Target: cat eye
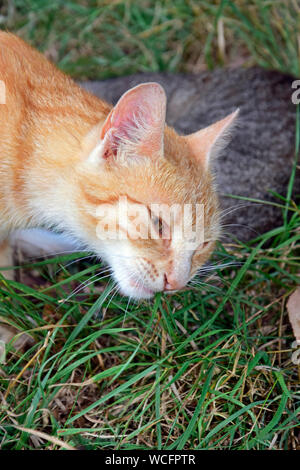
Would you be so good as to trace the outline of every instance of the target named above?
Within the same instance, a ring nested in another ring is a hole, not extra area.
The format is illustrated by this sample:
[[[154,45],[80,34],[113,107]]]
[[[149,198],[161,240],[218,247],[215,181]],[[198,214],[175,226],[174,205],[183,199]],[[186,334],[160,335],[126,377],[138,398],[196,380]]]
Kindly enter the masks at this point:
[[[164,223],[161,218],[156,216],[152,216],[152,222],[156,230],[159,235],[160,238],[162,238],[164,231]]]
[[[206,249],[211,243],[211,241],[205,241],[197,248],[200,250]]]
[[[151,221],[152,224],[156,232],[159,236],[159,239],[163,239],[165,243],[169,243],[170,241],[171,236],[170,235],[170,231],[169,227],[163,219],[155,214],[148,208]]]
[[[195,251],[195,253],[199,253],[200,251],[200,253],[208,247],[211,243],[211,241],[204,241],[204,242],[198,245]]]

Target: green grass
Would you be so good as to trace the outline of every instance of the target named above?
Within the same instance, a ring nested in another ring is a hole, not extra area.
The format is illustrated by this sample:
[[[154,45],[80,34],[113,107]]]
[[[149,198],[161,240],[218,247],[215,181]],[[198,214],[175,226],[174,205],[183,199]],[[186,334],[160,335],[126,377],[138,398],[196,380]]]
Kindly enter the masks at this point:
[[[173,296],[157,295],[152,303],[131,304],[113,291],[113,286],[104,279],[70,295],[99,271],[100,265],[82,262],[79,271],[72,255],[56,258],[18,269],[19,282],[0,281],[0,319],[31,335],[35,342],[25,350],[16,351],[12,344],[8,347],[5,363],[0,364],[0,443],[1,449],[58,449],[67,446],[90,449],[292,449],[299,448],[300,369],[293,361],[293,337],[286,311],[286,299],[299,281],[300,239],[300,210],[290,198],[297,159],[285,200],[278,199],[285,216],[283,226],[246,245],[238,242],[234,245],[219,244],[211,263],[217,264],[214,274],[187,291]],[[14,31],[38,47],[76,78],[102,78],[145,70],[196,71],[221,65],[258,64],[296,74],[300,72],[297,34],[299,11],[296,2],[261,1],[241,2],[172,1],[108,2],[68,2],[28,0],[11,2],[1,8],[2,26]],[[295,155],[299,150],[300,125],[295,107]],[[217,268],[222,263],[228,263],[227,267]]]
[[[297,275],[299,260],[299,213],[295,212],[288,231],[282,227],[263,237],[254,247],[240,246],[234,249],[220,245],[212,261],[241,262],[241,266],[216,269],[215,279],[173,297],[157,295],[154,302],[127,305],[127,299],[109,294],[112,286],[103,284],[103,292],[94,286],[63,301],[79,282],[84,282],[100,268],[96,265],[88,265],[79,273],[63,268],[58,280],[53,274],[62,261],[58,257],[50,263],[39,263],[46,287],[36,289],[17,282],[1,282],[1,293],[0,317],[22,331],[28,331],[36,343],[25,352],[8,351],[6,363],[1,367],[2,412],[0,416],[0,431],[3,449],[56,448],[60,446],[51,442],[51,436],[55,436],[68,445],[90,449],[126,449],[149,448],[176,449],[266,449],[270,447],[288,449],[297,446],[298,415],[300,411],[299,368],[292,362],[293,340],[284,306],[285,300],[298,280]],[[29,433],[18,430],[18,426],[44,432],[49,438],[39,439]],[[267,249],[263,247],[268,240],[272,243]]]
[[[58,0],[18,0],[10,1],[4,0],[4,5],[0,10],[0,27],[12,30],[38,48],[58,64],[60,68],[78,78],[101,79],[113,76],[146,71],[188,71],[195,72],[225,64],[232,66],[257,64],[295,74],[299,74],[299,57],[300,5],[296,0],[215,0],[211,1],[199,0],[97,0],[70,1]]]

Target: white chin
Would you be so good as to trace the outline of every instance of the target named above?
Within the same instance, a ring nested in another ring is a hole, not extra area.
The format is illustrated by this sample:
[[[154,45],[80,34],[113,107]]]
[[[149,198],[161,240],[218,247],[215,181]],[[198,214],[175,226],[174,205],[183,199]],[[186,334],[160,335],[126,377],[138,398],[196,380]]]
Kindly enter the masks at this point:
[[[153,297],[155,293],[154,291],[150,289],[145,286],[143,288],[142,286],[138,287],[133,286],[126,282],[127,283],[121,282],[123,283],[119,283],[121,293],[124,295],[133,299],[139,300],[144,299],[149,299]]]
[[[115,259],[112,259],[112,262],[108,263],[111,265],[113,271],[112,275],[114,279],[117,283],[120,291],[123,295],[135,300],[148,299],[152,298],[158,289],[154,287],[148,287],[140,276],[138,272],[133,272],[133,269],[125,264],[120,265],[115,262]]]

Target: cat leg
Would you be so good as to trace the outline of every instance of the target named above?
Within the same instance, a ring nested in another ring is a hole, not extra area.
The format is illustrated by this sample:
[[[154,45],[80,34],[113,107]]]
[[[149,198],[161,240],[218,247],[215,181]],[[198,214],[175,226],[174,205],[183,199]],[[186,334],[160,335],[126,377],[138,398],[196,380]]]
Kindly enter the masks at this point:
[[[4,362],[5,350],[5,345],[10,342],[13,337],[18,333],[17,329],[10,326],[5,323],[0,323],[0,363],[3,359]],[[0,267],[7,267],[13,265],[13,250],[7,237],[6,239],[4,234],[0,239]],[[3,277],[9,280],[14,280],[14,270],[0,270]],[[17,349],[23,345],[24,341],[25,335],[22,335],[16,339],[15,349]]]
[[[0,267],[13,266],[13,253],[21,253],[22,256],[34,258],[42,256],[52,256],[60,254],[66,254],[78,251],[84,248],[76,241],[63,234],[58,234],[41,229],[26,229],[14,231],[7,239],[5,234],[2,238],[0,234]],[[17,329],[5,323],[0,323],[0,364],[3,353],[2,349],[12,340],[14,349],[19,350],[26,348],[33,344],[33,339],[25,333],[13,338],[19,333]],[[14,277],[14,270],[6,270],[1,272],[5,278],[12,280]]]
[[[45,256],[55,256],[55,255],[72,253],[83,249],[83,246],[78,242],[64,234],[60,234],[41,229],[25,229],[23,230],[18,230],[13,233],[10,238],[11,245],[17,252],[21,252],[26,257],[35,258]]]
[[[13,266],[13,255],[14,251],[21,253],[27,257],[34,258],[44,256],[55,256],[55,255],[72,253],[83,249],[83,246],[73,239],[64,234],[59,234],[41,229],[29,229],[25,230],[17,230],[9,236],[0,233],[0,267],[6,267]],[[1,273],[7,280],[14,280],[14,270],[2,270]]]
[[[13,266],[13,252],[20,253],[26,257],[52,256],[58,254],[71,253],[76,251],[80,251],[80,247],[78,243],[65,235],[53,233],[42,229],[29,229],[25,230],[18,230],[11,234],[9,238],[0,237],[0,267]],[[33,339],[26,333],[16,336],[19,332],[17,329],[5,323],[0,323],[0,363],[6,346],[11,341],[13,341],[13,347],[18,351],[33,345]],[[14,270],[6,270],[1,272],[5,278],[10,280],[14,279]]]
[[[0,236],[0,268],[2,267],[6,267],[13,266],[13,250],[11,246],[8,238],[1,238]],[[14,278],[14,270],[0,270],[1,274],[7,279],[9,280],[13,280]]]
[[[11,340],[14,349],[18,351],[26,349],[34,344],[33,338],[26,333],[19,334],[19,332],[16,328],[4,323],[0,323],[0,364],[5,361],[5,352],[6,346]]]

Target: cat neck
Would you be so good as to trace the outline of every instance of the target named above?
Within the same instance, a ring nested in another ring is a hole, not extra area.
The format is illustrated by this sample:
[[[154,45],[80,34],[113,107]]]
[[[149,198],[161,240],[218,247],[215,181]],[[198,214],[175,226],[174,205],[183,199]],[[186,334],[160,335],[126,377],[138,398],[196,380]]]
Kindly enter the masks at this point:
[[[54,227],[71,232],[74,228],[76,211],[77,211],[76,199],[78,192],[78,174],[76,170],[83,157],[83,144],[85,136],[96,125],[104,121],[110,108],[103,109],[103,103],[97,98],[91,99],[90,95],[87,99],[77,102],[73,92],[72,100],[75,100],[72,112],[66,113],[64,109],[53,115],[47,121],[47,125],[42,125],[38,115],[34,117],[32,126],[24,139],[23,147],[24,151],[24,156],[22,164],[16,170],[18,181],[23,182],[18,187],[15,193],[13,206],[17,213],[13,220],[18,220],[18,228],[26,227]],[[82,90],[77,98],[82,98]]]

